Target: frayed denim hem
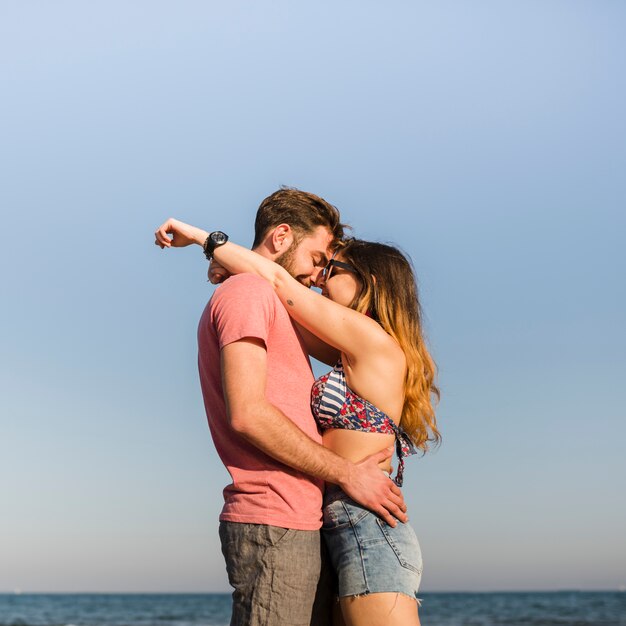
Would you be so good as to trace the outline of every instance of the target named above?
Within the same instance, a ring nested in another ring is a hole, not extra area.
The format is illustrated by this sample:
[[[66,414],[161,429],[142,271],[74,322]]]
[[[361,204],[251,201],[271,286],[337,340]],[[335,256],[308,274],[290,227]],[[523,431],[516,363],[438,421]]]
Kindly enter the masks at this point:
[[[380,593],[394,593],[398,595],[402,595],[416,601],[417,605],[420,609],[424,600],[411,594],[399,591],[379,591],[375,592],[365,591],[364,593],[347,595],[343,596],[336,596],[336,600],[338,603],[341,599],[352,598],[356,599],[358,598],[365,597],[373,595]]]

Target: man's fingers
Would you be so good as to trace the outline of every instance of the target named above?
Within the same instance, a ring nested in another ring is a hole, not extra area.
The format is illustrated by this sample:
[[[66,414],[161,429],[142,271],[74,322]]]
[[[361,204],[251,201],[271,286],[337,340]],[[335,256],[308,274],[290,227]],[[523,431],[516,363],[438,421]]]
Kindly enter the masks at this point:
[[[402,491],[395,482],[392,481],[391,487],[391,491],[398,497],[402,498],[403,500],[403,495]]]
[[[393,454],[393,447],[389,447],[384,449],[370,455],[364,458],[361,462],[365,462],[372,461],[378,464],[383,462],[389,459]]]
[[[396,527],[396,519],[405,524],[408,520],[406,512],[407,509],[402,492],[390,478],[385,478],[381,475],[381,482],[375,481],[379,484],[370,492],[371,502],[364,505],[368,507],[392,527]]]
[[[405,524],[408,520],[408,517],[404,511],[397,505],[393,502],[389,501],[386,508],[391,515]]]
[[[402,496],[398,496],[394,493],[392,491],[389,495],[389,500],[396,506],[401,510],[406,513],[407,508],[403,498]]]
[[[401,490],[395,482],[391,481],[389,499],[402,511],[406,514],[407,506],[404,499],[404,496]]]
[[[394,527],[397,525],[397,521],[390,512],[386,509],[381,507],[381,508],[374,511],[378,516],[386,522],[389,526]]]
[[[392,490],[396,495],[401,496],[403,495],[402,492],[401,488],[394,482],[392,480]]]
[[[213,284],[218,284],[224,281],[227,277],[228,273],[224,270],[210,269],[208,275],[209,280]]]
[[[208,276],[209,279],[212,284],[218,284],[222,282],[229,277],[230,273],[221,265],[214,259],[213,259],[209,265]]]
[[[398,520],[404,523],[408,521],[406,513],[407,509],[401,489],[391,479],[385,470],[381,472],[380,467],[393,455],[394,447],[388,447],[366,457],[356,464],[359,469],[359,479],[354,482],[348,480],[342,487],[351,497],[377,515],[390,526],[395,527]]]

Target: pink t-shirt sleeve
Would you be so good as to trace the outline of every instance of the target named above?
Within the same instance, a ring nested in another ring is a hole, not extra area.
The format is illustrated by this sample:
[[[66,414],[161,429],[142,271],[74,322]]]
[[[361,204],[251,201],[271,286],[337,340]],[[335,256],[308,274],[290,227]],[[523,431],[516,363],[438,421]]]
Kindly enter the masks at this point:
[[[229,344],[247,337],[256,338],[267,344],[268,335],[275,318],[276,297],[272,288],[263,278],[250,274],[242,274],[231,277],[215,292],[212,302],[212,314],[213,322],[217,335],[220,349]]]

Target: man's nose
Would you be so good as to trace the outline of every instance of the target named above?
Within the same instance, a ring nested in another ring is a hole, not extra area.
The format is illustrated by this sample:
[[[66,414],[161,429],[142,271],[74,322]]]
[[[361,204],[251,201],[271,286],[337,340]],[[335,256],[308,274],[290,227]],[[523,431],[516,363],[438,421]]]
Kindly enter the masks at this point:
[[[320,267],[315,267],[313,273],[311,274],[311,278],[314,285],[319,288],[323,286],[325,279],[324,272],[324,268]]]

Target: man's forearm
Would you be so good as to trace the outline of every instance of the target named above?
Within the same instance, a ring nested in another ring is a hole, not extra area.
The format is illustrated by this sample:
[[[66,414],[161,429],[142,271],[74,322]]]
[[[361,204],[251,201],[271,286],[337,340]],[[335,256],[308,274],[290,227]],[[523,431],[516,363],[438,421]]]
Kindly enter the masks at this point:
[[[335,484],[344,484],[350,480],[350,475],[355,467],[353,463],[343,458],[314,441],[291,421],[284,413],[268,402],[254,404],[250,409],[254,411],[254,415],[231,416],[231,426],[244,438],[271,457],[299,471]]]
[[[284,414],[270,403],[256,403],[254,418],[240,421],[234,420],[231,424],[239,434],[263,452],[288,466],[307,474],[339,485],[349,496],[375,513],[392,526],[396,525],[396,518],[404,522],[408,520],[402,495],[393,482],[378,469],[377,463],[389,459],[390,453],[384,450],[370,457],[357,465],[316,443],[302,431]]]

